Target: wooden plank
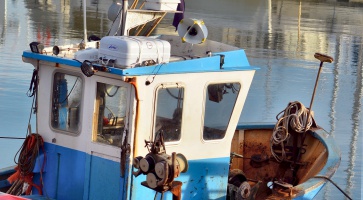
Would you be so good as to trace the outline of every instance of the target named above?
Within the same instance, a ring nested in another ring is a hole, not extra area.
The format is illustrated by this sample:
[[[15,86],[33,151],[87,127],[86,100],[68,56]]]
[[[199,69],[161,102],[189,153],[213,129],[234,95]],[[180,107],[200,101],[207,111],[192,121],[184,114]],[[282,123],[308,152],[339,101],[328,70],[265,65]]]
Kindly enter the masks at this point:
[[[232,140],[231,151],[232,152],[242,155],[243,155],[243,151],[244,135],[244,130],[236,130],[235,132]],[[245,159],[239,158],[234,158],[231,167],[231,169],[239,169],[243,170],[243,160]]]

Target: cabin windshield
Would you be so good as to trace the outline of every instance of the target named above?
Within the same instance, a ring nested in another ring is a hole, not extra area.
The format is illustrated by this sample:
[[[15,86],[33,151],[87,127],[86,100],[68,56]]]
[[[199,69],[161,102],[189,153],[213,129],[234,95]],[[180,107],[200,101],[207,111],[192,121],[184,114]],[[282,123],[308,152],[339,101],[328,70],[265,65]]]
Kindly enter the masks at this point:
[[[95,142],[107,144],[115,146],[121,147],[122,138],[122,134],[124,130],[124,125],[126,115],[127,103],[127,88],[121,86],[117,86],[98,82],[97,85],[95,117],[94,121],[98,123],[95,123],[93,142]]]
[[[80,128],[80,118],[79,114],[81,109],[82,89],[83,82],[80,77],[60,72],[55,72],[53,79],[53,92],[52,105],[51,122],[52,128],[64,131],[75,134],[79,132]]]
[[[204,123],[203,140],[213,140],[220,139],[224,138],[234,107],[240,88],[240,83],[219,83],[217,84],[212,84],[208,85],[206,94],[206,98],[204,119]]]
[[[182,113],[183,108],[184,88],[176,86],[171,87],[160,87],[157,91],[156,115],[155,122],[155,136],[159,131],[163,131],[164,137],[165,142],[179,141],[181,137]]]

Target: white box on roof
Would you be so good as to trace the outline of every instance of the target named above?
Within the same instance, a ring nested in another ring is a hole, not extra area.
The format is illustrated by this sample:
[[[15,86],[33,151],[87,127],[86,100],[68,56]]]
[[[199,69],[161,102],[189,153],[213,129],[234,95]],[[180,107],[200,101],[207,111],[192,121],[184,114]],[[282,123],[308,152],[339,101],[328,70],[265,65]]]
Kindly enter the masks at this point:
[[[176,11],[177,9],[178,3],[180,3],[180,0],[146,0],[145,2],[144,9],[154,10],[169,11]]]
[[[74,53],[74,59],[79,61],[82,62],[86,60],[93,62],[98,60],[98,49],[96,48],[88,48],[86,49],[80,50]]]
[[[168,63],[170,58],[170,44],[168,41],[152,38],[140,36],[106,36],[101,39],[98,57],[103,59],[106,63],[109,60],[115,60],[115,67],[122,68],[131,68],[135,66],[140,66],[144,61],[148,61],[152,60],[156,63]]]

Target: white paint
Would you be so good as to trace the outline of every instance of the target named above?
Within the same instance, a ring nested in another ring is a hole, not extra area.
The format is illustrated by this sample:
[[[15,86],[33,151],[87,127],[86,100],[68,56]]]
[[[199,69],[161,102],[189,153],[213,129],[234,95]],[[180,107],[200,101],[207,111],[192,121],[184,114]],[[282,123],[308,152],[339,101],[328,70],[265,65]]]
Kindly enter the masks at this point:
[[[40,80],[38,102],[38,118],[37,123],[38,131],[43,137],[46,142],[50,142],[54,141],[58,145],[95,155],[116,161],[119,161],[121,151],[119,147],[92,142],[93,121],[93,117],[95,109],[96,89],[97,82],[101,82],[114,85],[122,86],[128,88],[128,101],[129,105],[127,115],[126,126],[129,131],[129,136],[128,141],[131,146],[131,157],[138,156],[144,156],[148,153],[144,141],[153,138],[155,100],[157,88],[162,84],[177,84],[184,87],[183,117],[181,133],[181,140],[176,142],[166,144],[167,154],[175,152],[184,154],[188,160],[192,160],[224,157],[228,157],[230,152],[231,141],[241,113],[254,74],[254,70],[244,71],[231,71],[194,73],[174,74],[150,76],[151,75],[134,77],[136,89],[131,83],[122,82],[128,77],[122,77],[112,74],[99,72],[95,75],[88,78],[84,76],[78,68],[62,65],[55,67],[57,64],[41,61]],[[63,72],[69,71],[72,75],[76,75],[82,78],[84,86],[81,112],[80,116],[81,124],[80,132],[77,134],[72,134],[51,128],[50,118],[51,114],[51,106],[52,82],[54,73],[58,71]],[[229,83],[232,82],[239,82],[241,86],[233,112],[224,138],[219,140],[207,141],[203,140],[204,107],[206,95],[207,86],[212,83]],[[177,53],[181,55],[192,53],[197,54],[207,50],[212,50],[213,52],[230,50],[236,48],[210,41],[202,45],[196,47],[189,51],[189,44],[183,44],[174,37],[166,37],[172,44],[172,53]],[[26,60],[36,66],[35,60]],[[151,81],[150,85],[145,84],[146,81]]]

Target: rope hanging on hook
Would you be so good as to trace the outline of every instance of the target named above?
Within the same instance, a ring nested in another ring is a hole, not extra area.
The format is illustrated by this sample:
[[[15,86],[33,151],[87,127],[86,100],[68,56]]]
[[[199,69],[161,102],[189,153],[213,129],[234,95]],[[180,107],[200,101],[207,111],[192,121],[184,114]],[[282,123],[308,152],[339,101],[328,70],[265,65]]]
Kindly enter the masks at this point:
[[[284,148],[284,142],[288,140],[290,136],[289,130],[294,131],[298,133],[303,133],[306,125],[307,127],[306,131],[310,129],[313,123],[313,117],[311,116],[306,120],[308,116],[309,109],[304,106],[301,102],[296,101],[294,102],[290,102],[285,109],[276,116],[277,122],[274,128],[270,141],[271,153],[279,163],[285,159],[286,159],[286,154]],[[281,145],[281,156],[278,155],[273,148],[274,145]],[[307,120],[307,124],[305,124]]]
[[[44,170],[46,159],[44,144],[42,137],[38,134],[29,134],[25,140],[22,146],[16,154],[20,153],[18,159],[17,165],[15,169],[17,171],[7,179],[12,185],[7,192],[8,194],[17,195],[25,194],[28,195],[31,193],[32,187],[35,187],[42,196],[42,180],[40,180],[40,185],[34,184],[33,179],[34,175],[33,170],[35,166],[36,160],[39,155],[40,148],[42,149],[44,157],[40,172],[42,174]]]

